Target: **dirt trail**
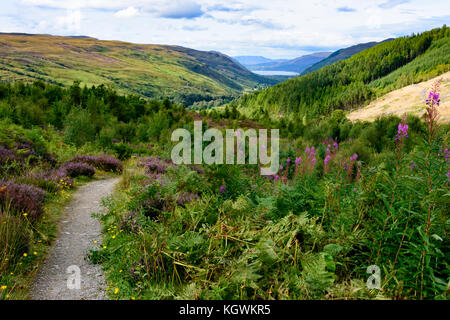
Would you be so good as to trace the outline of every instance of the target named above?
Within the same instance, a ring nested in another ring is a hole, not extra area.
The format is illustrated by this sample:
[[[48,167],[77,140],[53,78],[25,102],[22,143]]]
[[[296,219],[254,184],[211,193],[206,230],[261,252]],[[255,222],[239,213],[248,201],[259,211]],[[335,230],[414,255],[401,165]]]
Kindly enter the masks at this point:
[[[105,292],[105,280],[100,266],[91,264],[85,257],[90,248],[97,248],[101,240],[101,225],[99,221],[91,216],[93,212],[102,212],[101,200],[112,192],[119,178],[110,179],[95,181],[80,187],[74,195],[72,201],[67,207],[61,218],[59,229],[59,234],[45,261],[38,272],[30,289],[30,299],[41,300],[100,300],[107,299]],[[74,276],[66,272],[69,266],[76,266],[80,268],[80,289],[68,289],[68,278]]]

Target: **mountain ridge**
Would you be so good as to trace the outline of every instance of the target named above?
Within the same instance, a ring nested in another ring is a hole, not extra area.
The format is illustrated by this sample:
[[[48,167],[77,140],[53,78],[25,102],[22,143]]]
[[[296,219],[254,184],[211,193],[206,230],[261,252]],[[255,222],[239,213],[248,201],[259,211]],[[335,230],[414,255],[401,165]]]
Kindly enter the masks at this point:
[[[209,101],[217,99],[230,99],[246,91],[277,83],[277,81],[254,74],[238,64],[230,57],[224,54],[211,51],[203,51],[177,46],[146,44],[136,44],[122,41],[100,40],[89,37],[67,37],[47,35],[19,34],[1,33],[0,38],[0,81],[21,80],[27,81],[42,80],[69,86],[76,79],[87,85],[109,85],[122,93],[143,95],[148,98],[157,98],[168,97],[179,103],[190,105],[198,101]]]
[[[254,71],[282,71],[295,72],[299,74],[307,68],[314,64],[327,58],[332,52],[318,52],[315,53],[304,55],[290,60],[278,62],[272,62],[248,66],[249,70]]]
[[[323,60],[319,61],[306,69],[300,74],[303,75],[310,73],[319,69],[327,65],[330,65],[338,61],[350,58],[352,56],[366,49],[368,49],[378,44],[389,41],[393,40],[393,38],[389,38],[379,42],[373,41],[372,42],[362,43],[345,48],[340,49],[332,53],[327,57]]]

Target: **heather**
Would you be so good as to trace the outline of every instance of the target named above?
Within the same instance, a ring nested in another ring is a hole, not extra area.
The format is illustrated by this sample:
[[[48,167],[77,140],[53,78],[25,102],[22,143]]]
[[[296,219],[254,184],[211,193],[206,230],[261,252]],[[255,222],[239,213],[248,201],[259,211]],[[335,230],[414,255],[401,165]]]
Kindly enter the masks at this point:
[[[80,162],[66,162],[61,166],[60,170],[62,170],[65,174],[66,175],[72,178],[83,176],[92,177],[95,173],[95,168],[92,166],[88,164]]]
[[[46,192],[37,187],[29,185],[17,183],[10,181],[0,180],[0,205],[3,211],[9,210],[12,211],[17,212],[17,214],[24,214],[35,220],[44,212],[43,207],[45,200]]]
[[[83,155],[85,156],[76,155],[70,162],[79,162],[88,164],[104,171],[115,172],[119,173],[123,170],[123,166],[121,162],[117,159],[113,157],[104,155],[98,156],[91,156]]]

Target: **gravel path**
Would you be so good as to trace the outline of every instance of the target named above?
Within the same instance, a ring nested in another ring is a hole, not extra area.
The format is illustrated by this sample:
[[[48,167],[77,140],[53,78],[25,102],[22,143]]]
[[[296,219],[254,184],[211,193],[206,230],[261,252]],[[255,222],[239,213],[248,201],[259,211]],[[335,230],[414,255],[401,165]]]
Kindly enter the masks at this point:
[[[92,264],[85,258],[90,248],[96,248],[101,241],[101,223],[90,215],[94,212],[102,212],[101,200],[112,192],[119,178],[104,180],[94,181],[83,186],[74,194],[72,202],[66,207],[59,224],[59,234],[45,261],[38,272],[30,289],[30,298],[34,300],[102,300],[107,299],[105,292],[105,280],[102,274],[101,266]],[[75,288],[77,283],[74,278],[78,266],[80,273],[80,289]],[[74,266],[70,272],[67,270],[70,266]],[[73,280],[69,283],[69,277]]]

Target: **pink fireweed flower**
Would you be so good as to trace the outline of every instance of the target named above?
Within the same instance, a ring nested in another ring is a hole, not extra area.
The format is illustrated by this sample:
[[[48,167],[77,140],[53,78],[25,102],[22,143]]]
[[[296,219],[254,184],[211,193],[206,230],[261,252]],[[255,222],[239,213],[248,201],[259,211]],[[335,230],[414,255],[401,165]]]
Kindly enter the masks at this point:
[[[433,85],[431,92],[429,92],[428,98],[426,101],[426,107],[425,120],[427,124],[428,133],[429,139],[429,143],[436,133],[436,123],[439,117],[439,113],[437,109],[440,104],[440,95],[439,95],[441,79],[438,79]]]
[[[447,178],[449,178],[450,180],[450,171],[448,172],[447,173]]]
[[[333,148],[336,150],[338,150],[338,143],[335,141],[333,144]]]
[[[296,165],[302,162],[302,158],[300,157],[299,157],[295,159],[295,163]]]
[[[428,99],[426,100],[426,104],[430,106],[433,105],[439,106],[440,104],[440,94],[436,92],[431,92],[433,91],[429,92]]]
[[[310,149],[308,145],[305,150],[305,153],[309,154],[310,153]]]
[[[222,185],[220,188],[219,192],[220,194],[224,194],[226,191],[226,187]]]
[[[283,166],[281,164],[280,166],[280,170],[283,170]]]
[[[287,160],[287,164],[289,164],[291,160],[290,159],[288,156]]]
[[[398,131],[395,138],[396,141],[400,141],[404,139],[402,138],[408,138],[408,126],[407,124],[399,123],[398,127]]]
[[[331,156],[328,154],[327,154],[324,160],[324,172],[326,173],[328,170],[329,160],[330,162]]]
[[[277,174],[275,177],[275,181],[278,181],[279,177]]]
[[[356,153],[354,154],[350,157],[350,162],[355,162],[357,160],[358,156]]]

